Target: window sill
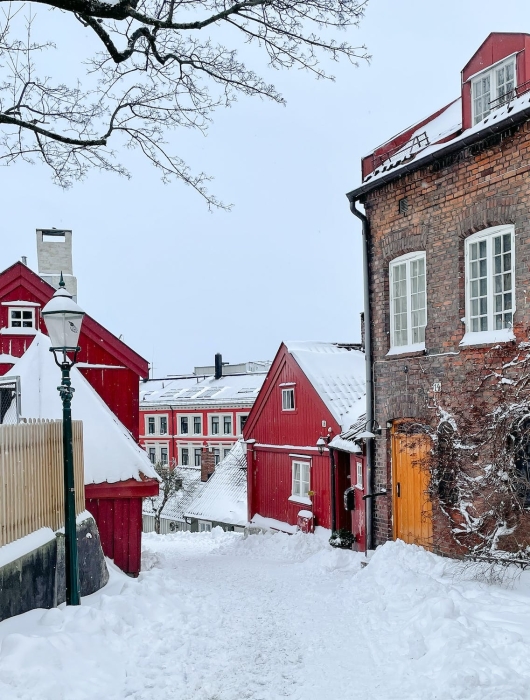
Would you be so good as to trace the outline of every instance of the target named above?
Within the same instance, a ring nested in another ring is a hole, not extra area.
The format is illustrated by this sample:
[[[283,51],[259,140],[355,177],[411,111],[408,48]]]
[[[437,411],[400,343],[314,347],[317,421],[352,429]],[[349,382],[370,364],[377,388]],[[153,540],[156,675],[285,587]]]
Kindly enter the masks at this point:
[[[476,346],[481,345],[491,345],[499,343],[515,342],[515,336],[512,329],[500,329],[502,330],[475,332],[466,332],[459,344],[460,347]]]
[[[287,499],[291,502],[300,504],[305,505],[312,505],[312,500],[308,497],[299,496],[295,495],[292,495]]]
[[[391,348],[385,356],[388,357],[399,355],[425,354],[425,342],[404,346],[396,346]]]
[[[19,328],[5,327],[0,329],[0,334],[4,335],[34,335],[37,333],[37,329],[33,328]]]

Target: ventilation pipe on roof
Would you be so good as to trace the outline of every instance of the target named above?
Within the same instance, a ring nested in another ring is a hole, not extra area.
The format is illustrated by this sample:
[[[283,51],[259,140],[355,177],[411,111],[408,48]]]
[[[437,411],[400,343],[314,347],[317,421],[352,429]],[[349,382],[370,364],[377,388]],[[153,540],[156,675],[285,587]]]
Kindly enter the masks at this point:
[[[370,229],[369,222],[366,216],[356,208],[356,199],[352,198],[350,202],[350,210],[362,223],[363,261],[364,295],[364,321],[366,376],[366,426],[369,431],[372,427],[374,422],[372,356],[372,344],[371,321],[369,290],[369,243]],[[366,438],[366,495],[371,496],[373,492],[374,437]],[[366,517],[366,550],[374,549],[373,526],[373,498],[369,497],[365,499]]]
[[[217,380],[221,378],[223,373],[222,366],[222,357],[221,353],[216,353],[215,356],[215,367],[214,378]]]

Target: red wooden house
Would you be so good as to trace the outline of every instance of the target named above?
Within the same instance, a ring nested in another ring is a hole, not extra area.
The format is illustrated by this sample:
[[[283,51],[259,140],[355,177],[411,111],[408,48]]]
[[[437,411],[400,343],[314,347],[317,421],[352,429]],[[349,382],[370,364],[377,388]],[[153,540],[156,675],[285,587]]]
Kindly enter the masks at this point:
[[[350,465],[343,461],[344,479],[335,479],[328,442],[350,427],[365,412],[365,357],[358,346],[341,344],[313,342],[288,342],[281,345],[242,432],[247,445],[248,513],[250,522],[259,527],[264,526],[292,533],[298,524],[330,528],[336,524],[339,508],[343,508],[343,486],[348,480]],[[332,479],[335,485],[333,494],[331,490]]]
[[[78,369],[112,412],[138,441],[139,379],[148,375],[148,365],[146,361],[87,314],[84,319],[79,342],[80,346]],[[146,469],[147,473],[116,482],[86,483],[86,506],[96,519],[104,551],[126,574],[137,575],[140,569],[142,519],[142,497],[158,493],[158,483],[150,470]],[[39,331],[47,333],[39,311],[55,293],[55,288],[22,263],[18,262],[0,273],[0,374],[5,375],[26,351]],[[75,397],[73,408],[75,418]]]

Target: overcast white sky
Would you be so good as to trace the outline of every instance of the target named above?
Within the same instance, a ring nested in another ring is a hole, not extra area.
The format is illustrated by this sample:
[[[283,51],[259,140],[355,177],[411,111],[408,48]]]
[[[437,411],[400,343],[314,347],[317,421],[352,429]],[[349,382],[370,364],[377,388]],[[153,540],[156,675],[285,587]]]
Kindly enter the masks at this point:
[[[287,107],[243,97],[232,109],[219,111],[207,138],[188,131],[173,135],[172,146],[196,170],[204,170],[216,177],[210,188],[222,199],[235,205],[231,213],[209,211],[201,198],[182,184],[163,185],[154,170],[140,158],[127,161],[133,173],[132,180],[97,173],[65,192],[52,184],[45,166],[17,165],[0,170],[2,201],[0,269],[8,266],[24,255],[36,270],[35,228],[45,227],[72,228],[74,239],[74,272],[78,277],[79,303],[94,317],[155,365],[155,376],[192,371],[193,366],[212,362],[215,351],[231,362],[272,358],[282,340],[359,341],[359,313],[362,308],[362,268],[359,224],[349,211],[345,193],[360,183],[360,158],[387,138],[459,96],[460,70],[491,31],[530,32],[530,3],[526,0],[506,0],[501,4],[488,0],[370,0],[365,19],[349,38],[352,44],[366,43],[373,60],[356,68],[344,63],[332,67],[336,83],[318,82],[299,71],[266,73],[286,97]]]

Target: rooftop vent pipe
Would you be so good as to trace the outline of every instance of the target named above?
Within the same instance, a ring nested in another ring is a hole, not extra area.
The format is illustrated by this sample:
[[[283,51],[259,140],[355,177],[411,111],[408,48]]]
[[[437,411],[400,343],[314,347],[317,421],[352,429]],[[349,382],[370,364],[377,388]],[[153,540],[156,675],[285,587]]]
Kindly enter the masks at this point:
[[[216,353],[215,356],[215,370],[214,377],[216,380],[221,378],[223,374],[222,365],[222,357],[221,353]]]

